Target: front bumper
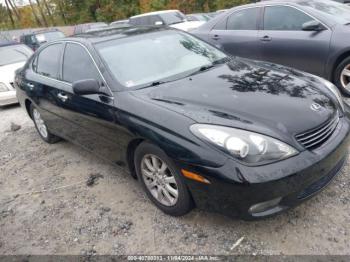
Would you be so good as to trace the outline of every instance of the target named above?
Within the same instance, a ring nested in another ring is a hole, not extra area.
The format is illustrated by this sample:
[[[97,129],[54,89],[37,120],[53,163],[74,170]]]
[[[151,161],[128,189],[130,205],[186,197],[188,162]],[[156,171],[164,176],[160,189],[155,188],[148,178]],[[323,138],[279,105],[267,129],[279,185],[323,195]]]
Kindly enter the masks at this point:
[[[225,165],[219,168],[213,168],[198,166],[191,166],[179,163],[181,167],[201,175],[208,179],[212,183],[207,185],[186,179],[187,184],[192,194],[194,201],[199,208],[249,220],[271,216],[295,206],[310,198],[327,186],[340,171],[347,159],[348,152],[348,148],[350,141],[350,127],[348,117],[342,117],[336,129],[327,142],[315,151],[305,151],[296,156],[289,159],[268,165],[257,167],[250,167],[242,165],[230,158]],[[262,212],[257,213],[249,209],[258,204],[277,199],[279,201]]]
[[[8,91],[4,92],[0,92],[0,106],[4,106],[18,103],[18,100],[16,96],[16,91]]]

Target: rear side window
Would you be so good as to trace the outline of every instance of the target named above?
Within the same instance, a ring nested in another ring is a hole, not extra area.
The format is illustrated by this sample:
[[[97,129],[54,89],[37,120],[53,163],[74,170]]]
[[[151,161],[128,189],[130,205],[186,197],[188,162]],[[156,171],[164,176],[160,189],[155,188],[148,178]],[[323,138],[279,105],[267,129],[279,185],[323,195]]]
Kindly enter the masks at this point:
[[[240,11],[238,11],[232,14],[228,17],[227,24],[227,30],[257,30],[257,23],[259,12],[259,8],[251,8]]]
[[[76,44],[69,43],[66,45],[63,63],[63,80],[66,82],[72,83],[76,81],[89,79],[93,79],[100,80],[99,74],[95,65],[93,61],[90,56],[84,48]]]
[[[148,16],[143,16],[145,17],[139,17],[130,19],[130,23],[133,25],[149,25]]]
[[[304,23],[309,22],[314,20],[314,19],[302,12],[292,7],[284,6],[271,6],[269,7],[265,7],[264,24],[264,30],[287,31],[301,31]]]
[[[36,72],[41,75],[57,79],[58,77],[59,69],[59,65],[61,56],[62,48],[62,44],[52,44],[54,45],[50,45],[41,51],[38,56],[36,62]]]
[[[163,22],[161,18],[157,15],[153,15],[149,17],[148,22],[150,25],[156,25],[156,22]]]

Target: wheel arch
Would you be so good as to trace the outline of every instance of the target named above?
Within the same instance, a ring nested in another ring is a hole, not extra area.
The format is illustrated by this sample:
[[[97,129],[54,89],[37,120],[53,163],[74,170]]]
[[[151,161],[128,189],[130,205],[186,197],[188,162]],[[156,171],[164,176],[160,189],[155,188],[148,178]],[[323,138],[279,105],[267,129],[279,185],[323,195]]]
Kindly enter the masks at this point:
[[[348,57],[350,57],[350,49],[343,51],[342,53],[338,55],[334,62],[332,64],[332,70],[330,72],[329,79],[333,82],[335,81],[335,77],[334,75],[336,70],[338,66],[342,61]]]
[[[133,178],[137,179],[137,178],[134,161],[134,157],[136,149],[142,142],[146,141],[147,140],[143,138],[136,138],[129,142],[127,149],[126,156],[127,163],[130,173]]]
[[[25,99],[25,104],[24,102],[27,113],[32,120],[32,116],[30,112],[30,108],[32,103],[32,101],[28,99]]]

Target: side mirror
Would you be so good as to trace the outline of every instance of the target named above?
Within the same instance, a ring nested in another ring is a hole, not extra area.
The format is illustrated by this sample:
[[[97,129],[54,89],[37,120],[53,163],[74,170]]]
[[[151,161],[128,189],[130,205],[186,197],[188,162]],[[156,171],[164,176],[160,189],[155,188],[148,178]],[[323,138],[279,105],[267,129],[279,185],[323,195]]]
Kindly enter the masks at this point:
[[[157,26],[163,25],[165,24],[161,21],[156,21],[155,24]]]
[[[100,90],[100,86],[98,81],[94,79],[85,79],[87,80],[82,80],[74,82],[72,86],[74,93],[78,95],[86,95],[99,94],[103,94],[105,93]]]
[[[307,22],[302,25],[302,30],[305,31],[322,31],[326,29],[324,25],[323,25],[317,21],[313,20],[314,21]]]

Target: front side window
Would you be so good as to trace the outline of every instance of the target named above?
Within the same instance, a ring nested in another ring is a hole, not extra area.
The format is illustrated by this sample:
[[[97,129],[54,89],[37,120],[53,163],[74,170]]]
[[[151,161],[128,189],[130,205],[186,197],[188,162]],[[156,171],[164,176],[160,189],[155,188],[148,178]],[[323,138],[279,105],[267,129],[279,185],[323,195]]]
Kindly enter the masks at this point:
[[[72,83],[76,81],[82,80],[93,79],[99,80],[99,74],[96,67],[91,58],[85,49],[79,45],[71,43],[67,43],[63,60],[63,79],[65,82]]]
[[[123,86],[128,88],[145,86],[158,81],[175,80],[190,74],[202,67],[211,65],[216,62],[220,61],[227,56],[214,47],[211,46],[202,41],[187,34],[170,30],[145,34],[124,39],[120,39],[103,42],[95,45],[98,51],[113,75]]]
[[[286,6],[271,6],[265,7],[264,24],[264,30],[287,31],[301,31],[304,23],[306,23],[314,20],[314,19],[302,12],[292,7]]]
[[[52,44],[54,45],[50,45],[41,51],[38,56],[36,60],[36,72],[41,75],[53,78],[58,78],[59,66],[61,56],[62,48],[62,44]]]
[[[232,14],[228,17],[227,24],[227,30],[257,30],[257,22],[259,13],[259,9],[257,8],[250,8],[240,11],[238,11]]]

